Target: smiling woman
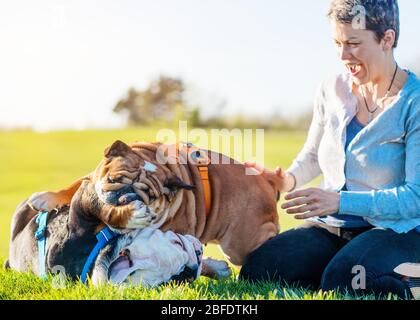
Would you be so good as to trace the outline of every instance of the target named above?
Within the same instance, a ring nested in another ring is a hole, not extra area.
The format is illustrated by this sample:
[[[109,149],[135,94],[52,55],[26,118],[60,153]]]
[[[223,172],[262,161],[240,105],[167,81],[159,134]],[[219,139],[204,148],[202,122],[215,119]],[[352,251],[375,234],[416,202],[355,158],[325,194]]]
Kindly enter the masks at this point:
[[[397,46],[399,35],[399,13],[397,0],[333,0],[328,13],[339,58],[349,72],[328,79],[321,85],[315,102],[313,119],[305,145],[288,170],[277,169],[276,173],[284,180],[282,192],[289,192],[306,184],[322,173],[325,178],[322,187],[298,190],[284,196],[287,201],[281,206],[298,219],[307,219],[302,227],[279,234],[250,255],[241,272],[241,278],[252,280],[273,279],[289,283],[297,283],[329,290],[333,289],[362,291],[380,294],[394,293],[404,298],[410,295],[410,279],[397,274],[393,270],[399,265],[406,262],[416,263],[420,260],[420,81],[411,71],[399,67],[394,57],[394,50]],[[355,266],[361,267],[365,276],[361,285],[353,281]]]

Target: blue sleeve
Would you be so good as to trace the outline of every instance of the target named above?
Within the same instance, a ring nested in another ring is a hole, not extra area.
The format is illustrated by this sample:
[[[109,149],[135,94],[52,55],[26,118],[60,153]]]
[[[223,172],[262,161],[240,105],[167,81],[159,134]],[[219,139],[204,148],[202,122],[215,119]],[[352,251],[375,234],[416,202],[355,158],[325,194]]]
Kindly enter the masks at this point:
[[[406,146],[406,157],[405,170],[406,176],[404,184],[394,188],[382,190],[374,190],[367,192],[341,191],[339,214],[347,214],[364,217],[381,218],[391,220],[411,219],[420,218],[420,98],[413,102],[412,108],[407,120],[406,125],[407,130],[405,142]]]

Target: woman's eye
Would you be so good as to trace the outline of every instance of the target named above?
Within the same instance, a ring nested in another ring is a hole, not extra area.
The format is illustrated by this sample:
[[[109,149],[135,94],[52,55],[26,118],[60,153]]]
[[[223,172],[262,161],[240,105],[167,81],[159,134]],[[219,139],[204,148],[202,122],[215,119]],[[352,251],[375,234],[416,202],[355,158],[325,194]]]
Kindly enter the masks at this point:
[[[360,43],[349,43],[349,46],[355,48],[353,47],[357,47]]]

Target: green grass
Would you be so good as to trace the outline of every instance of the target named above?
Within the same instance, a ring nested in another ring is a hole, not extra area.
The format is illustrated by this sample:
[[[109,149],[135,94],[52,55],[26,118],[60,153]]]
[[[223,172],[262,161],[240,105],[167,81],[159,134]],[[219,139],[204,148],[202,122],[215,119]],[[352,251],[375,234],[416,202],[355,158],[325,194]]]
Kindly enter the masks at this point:
[[[311,291],[295,287],[281,287],[271,282],[264,282],[252,284],[242,281],[235,280],[236,274],[224,281],[218,281],[201,277],[193,283],[177,285],[171,283],[167,285],[151,289],[142,287],[116,286],[106,285],[98,287],[92,287],[76,282],[65,280],[60,280],[51,276],[45,281],[31,274],[24,274],[8,270],[0,269],[0,300],[120,300],[356,300],[375,300],[379,298],[372,295],[357,297],[346,294],[340,294],[333,292]],[[379,299],[393,300],[398,298],[390,295]]]
[[[8,254],[9,230],[11,217],[18,203],[29,196],[34,192],[46,190],[53,190],[67,185],[79,177],[93,170],[101,159],[104,149],[117,139],[127,142],[138,141],[156,141],[157,128],[105,131],[68,131],[48,133],[20,132],[0,132],[0,262],[4,261]],[[191,285],[174,286],[170,285],[151,290],[137,287],[125,288],[109,286],[94,288],[77,283],[66,282],[62,288],[56,288],[54,280],[44,281],[30,274],[22,274],[0,268],[0,299],[328,299],[353,299],[348,295],[340,295],[334,292],[325,293],[307,291],[301,288],[282,288],[273,283],[264,283],[253,285],[235,280],[235,275],[225,281],[214,281],[201,277]],[[304,144],[306,134],[297,132],[265,132],[265,166],[272,169],[278,165],[286,169]],[[283,212],[279,207],[281,231],[297,226],[299,222]],[[216,245],[208,245],[205,250],[205,255],[223,260],[223,255]],[[319,184],[319,179],[311,184]],[[238,269],[234,269],[234,274],[238,274]],[[373,299],[368,296],[363,299]]]

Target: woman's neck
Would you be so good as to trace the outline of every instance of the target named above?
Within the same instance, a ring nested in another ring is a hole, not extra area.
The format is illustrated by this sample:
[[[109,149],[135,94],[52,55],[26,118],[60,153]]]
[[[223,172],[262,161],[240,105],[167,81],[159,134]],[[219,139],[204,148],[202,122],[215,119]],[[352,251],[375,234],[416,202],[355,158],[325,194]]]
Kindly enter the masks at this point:
[[[396,74],[398,66],[395,60],[393,58],[392,61],[385,63],[381,70],[384,70],[381,74],[374,78],[372,80],[365,84],[363,89],[371,94],[373,98],[380,98],[386,95],[390,87],[395,79]]]

